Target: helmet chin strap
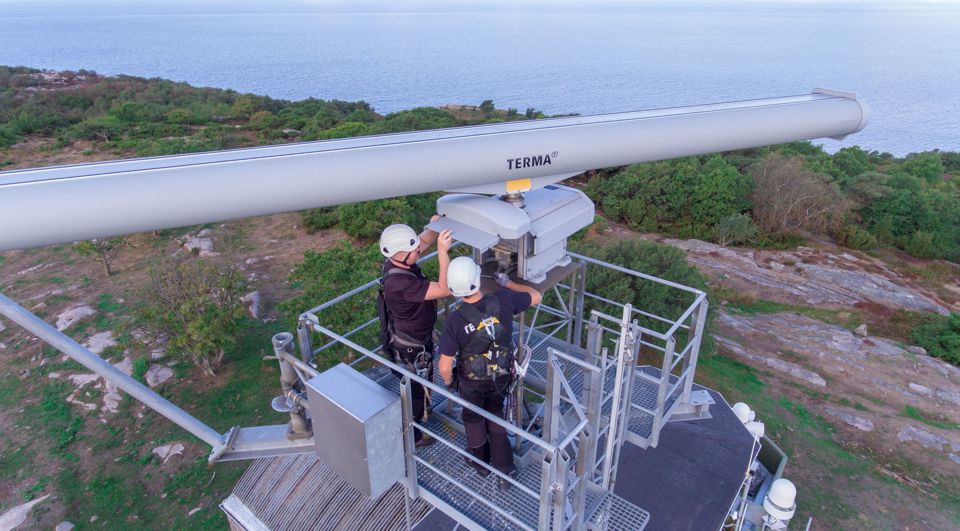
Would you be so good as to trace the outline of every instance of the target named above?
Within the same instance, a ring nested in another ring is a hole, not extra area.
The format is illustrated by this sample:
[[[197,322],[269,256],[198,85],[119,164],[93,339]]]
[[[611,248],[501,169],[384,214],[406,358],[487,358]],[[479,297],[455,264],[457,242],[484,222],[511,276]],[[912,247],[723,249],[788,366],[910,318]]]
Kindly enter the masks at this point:
[[[412,265],[408,263],[409,256],[412,254],[412,251],[408,251],[402,260],[390,259],[393,260],[393,261],[408,267],[412,267]]]

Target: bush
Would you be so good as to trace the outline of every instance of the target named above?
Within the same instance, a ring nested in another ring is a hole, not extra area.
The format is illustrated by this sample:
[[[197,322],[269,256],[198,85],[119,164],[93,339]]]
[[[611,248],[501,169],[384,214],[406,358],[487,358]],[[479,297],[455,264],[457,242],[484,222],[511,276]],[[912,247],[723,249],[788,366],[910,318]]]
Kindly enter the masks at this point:
[[[362,239],[375,239],[386,226],[396,223],[403,223],[409,225],[417,230],[430,219],[436,208],[435,203],[439,194],[422,194],[410,196],[342,205],[338,207],[339,226],[352,237]]]
[[[758,233],[758,229],[748,214],[733,214],[721,220],[715,225],[714,230],[715,240],[719,245],[724,246],[751,242],[755,239]]]
[[[860,226],[853,224],[848,224],[839,234],[838,239],[841,244],[854,249],[865,250],[875,248],[878,243],[876,237]]]
[[[339,218],[337,207],[323,207],[320,208],[304,210],[299,212],[301,221],[308,234],[314,234],[320,231],[337,225]]]
[[[210,377],[214,377],[222,363],[225,349],[235,344],[245,310],[241,298],[246,287],[242,272],[227,259],[201,258],[179,254],[174,257],[155,263],[149,270],[149,277],[145,285],[143,299],[148,302],[139,311],[139,320],[146,327],[170,337],[168,348],[172,354],[188,357]]]
[[[921,324],[915,327],[911,332],[911,337],[916,344],[924,348],[932,356],[940,358],[954,365],[960,366],[960,313],[951,313],[950,317],[940,316],[930,316]]]
[[[837,185],[827,176],[813,172],[806,167],[803,159],[799,157],[787,158],[778,153],[772,153],[763,159],[754,169],[754,218],[761,229],[776,239],[804,231],[816,234],[837,234],[851,206],[842,195]]]

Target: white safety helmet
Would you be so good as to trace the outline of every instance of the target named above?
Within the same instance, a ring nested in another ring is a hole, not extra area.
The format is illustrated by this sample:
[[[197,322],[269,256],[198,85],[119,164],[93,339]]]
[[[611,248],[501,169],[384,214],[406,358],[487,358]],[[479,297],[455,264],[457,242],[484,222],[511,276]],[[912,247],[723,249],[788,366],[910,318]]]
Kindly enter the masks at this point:
[[[409,226],[402,224],[394,224],[385,228],[381,234],[379,245],[381,253],[389,259],[399,252],[408,252],[412,251],[418,247],[420,243],[419,235]]]
[[[465,256],[461,256],[453,259],[448,266],[447,279],[449,289],[454,296],[461,297],[465,297],[475,294],[480,288],[481,271],[479,266],[470,258]]]

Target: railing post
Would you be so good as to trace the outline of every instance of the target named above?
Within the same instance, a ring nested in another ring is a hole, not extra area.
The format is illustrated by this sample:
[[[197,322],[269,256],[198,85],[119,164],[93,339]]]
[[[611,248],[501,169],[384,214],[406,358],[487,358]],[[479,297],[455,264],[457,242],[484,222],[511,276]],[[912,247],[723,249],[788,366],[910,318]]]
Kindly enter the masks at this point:
[[[575,321],[573,342],[577,347],[581,346],[583,323],[585,285],[586,269],[586,262],[579,260],[580,267],[578,269],[578,273],[576,281],[576,309],[571,308],[571,312],[575,312]],[[573,283],[571,283],[571,289],[574,288]]]
[[[567,475],[569,464],[569,457],[566,451],[562,448],[557,451],[554,461],[554,465],[556,469],[554,482],[551,486],[552,506],[552,530],[564,530],[565,505],[567,500]]]
[[[683,366],[681,374],[685,374],[690,366],[690,373],[686,375],[685,381],[683,385],[683,393],[681,399],[681,403],[688,403],[694,380],[694,376],[705,323],[707,318],[708,306],[708,302],[705,295],[704,296],[697,311],[692,314],[691,319],[690,333],[694,334],[690,340],[693,344],[684,360]]]
[[[666,350],[664,353],[664,358],[663,365],[661,369],[661,376],[656,407],[652,427],[649,446],[654,447],[657,445],[665,408],[666,396],[667,389],[670,385],[670,371],[672,364],[676,346],[676,340],[674,336],[670,336],[666,342]]]
[[[538,515],[538,530],[546,530],[550,529],[551,521],[551,515],[553,508],[552,490],[555,474],[554,461],[558,458],[553,452],[549,451],[544,453],[541,463],[540,503]]]
[[[302,316],[298,323],[297,330],[298,341],[302,360],[308,365],[312,365],[314,359],[313,355],[311,335],[311,325],[307,319]]]
[[[550,445],[556,444],[559,439],[560,403],[560,375],[556,367],[556,357],[553,352],[553,348],[547,348],[546,373],[546,383],[544,407],[544,440]]]
[[[400,387],[400,394],[402,413],[403,436],[404,444],[404,454],[406,465],[406,471],[407,493],[411,498],[415,498],[419,496],[419,491],[416,464],[414,457],[415,452],[414,431],[412,424],[412,392],[410,378],[403,376]]]

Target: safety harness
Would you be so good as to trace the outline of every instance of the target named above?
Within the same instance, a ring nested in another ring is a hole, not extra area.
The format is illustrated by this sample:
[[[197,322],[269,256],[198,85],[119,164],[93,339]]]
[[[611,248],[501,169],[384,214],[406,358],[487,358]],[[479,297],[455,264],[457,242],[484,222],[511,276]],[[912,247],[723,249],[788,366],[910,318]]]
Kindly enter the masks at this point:
[[[484,312],[479,311],[473,304],[461,304],[460,312],[472,326],[474,330],[467,342],[460,350],[459,370],[463,378],[473,381],[493,380],[495,384],[505,376],[513,376],[515,355],[511,336],[499,321],[500,302],[493,293],[483,296]]]
[[[427,351],[426,346],[429,341],[430,337],[423,340],[416,339],[396,329],[384,295],[384,285],[388,277],[394,275],[407,275],[420,278],[416,273],[408,269],[396,267],[390,267],[389,261],[385,261],[383,268],[378,290],[377,306],[380,323],[380,339],[384,349],[389,351],[395,363],[402,365],[408,370],[424,378],[428,377],[433,360],[433,353]],[[419,349],[412,361],[399,355],[399,349]]]

